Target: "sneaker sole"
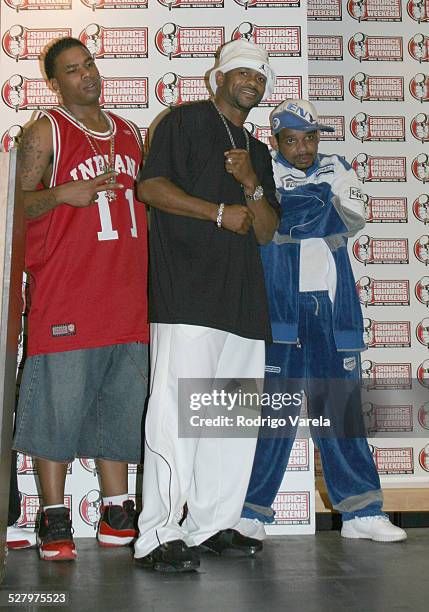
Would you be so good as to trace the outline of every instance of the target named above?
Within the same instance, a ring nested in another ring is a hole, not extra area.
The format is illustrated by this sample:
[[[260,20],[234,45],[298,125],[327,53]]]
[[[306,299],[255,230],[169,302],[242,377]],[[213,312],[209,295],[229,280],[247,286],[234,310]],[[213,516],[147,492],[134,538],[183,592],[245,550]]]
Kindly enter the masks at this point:
[[[251,557],[255,556],[258,552],[262,551],[262,547],[260,548],[248,549],[244,550],[235,548],[226,548],[221,551],[216,550],[205,545],[201,543],[200,548],[203,550],[217,555],[218,556],[235,558],[240,557]]]
[[[341,532],[341,537],[348,539],[362,539],[375,541],[380,542],[396,542],[403,541],[407,539],[407,534],[396,537],[389,536],[383,537],[381,536],[377,537],[373,537],[361,535],[355,532],[349,533],[345,533]]]
[[[158,571],[164,573],[180,573],[198,570],[200,566],[200,561],[186,561],[188,562],[183,562],[178,565],[169,564],[164,562],[156,562],[152,565],[153,571]]]
[[[73,561],[77,558],[77,554],[76,550],[71,550],[71,549],[60,551],[44,551],[39,548],[39,555],[41,560],[46,561],[56,561],[54,562],[63,561]]]
[[[151,561],[153,560],[144,561],[141,559],[135,559],[136,563],[145,569],[156,571],[163,573],[182,573],[187,572],[199,570],[200,564],[199,560],[188,561],[182,562],[176,565],[160,561]]]
[[[109,536],[107,535],[98,534],[97,539],[100,546],[105,547],[114,547],[129,546],[136,538],[136,536],[130,537]]]
[[[60,547],[59,550],[43,550],[39,539],[37,542],[39,555],[40,559],[44,561],[74,561],[77,557],[77,553],[76,548],[72,545],[68,545],[66,544]]]
[[[18,549],[22,549],[34,547],[37,545],[26,540],[21,541],[7,542],[7,546],[9,550]]]

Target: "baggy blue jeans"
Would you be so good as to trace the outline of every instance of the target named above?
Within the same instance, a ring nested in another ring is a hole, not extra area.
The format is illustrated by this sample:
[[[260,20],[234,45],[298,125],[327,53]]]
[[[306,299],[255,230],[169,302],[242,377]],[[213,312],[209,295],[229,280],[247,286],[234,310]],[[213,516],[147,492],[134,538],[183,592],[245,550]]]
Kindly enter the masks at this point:
[[[364,432],[360,396],[360,352],[336,350],[332,329],[332,308],[328,293],[324,291],[299,293],[299,345],[275,343],[267,348],[265,390],[287,392],[303,388],[306,392],[308,414],[310,418],[322,416],[336,422],[342,419],[350,421],[349,434],[337,436],[335,430],[321,432],[319,427],[311,427],[311,435],[320,452],[324,475],[331,503],[335,509],[342,513],[343,521],[356,517],[381,515],[383,500],[379,477]],[[245,518],[256,518],[266,523],[274,522],[274,512],[271,507],[281,484],[289,459],[297,429],[290,424],[285,431],[267,434],[266,429],[259,434],[252,471],[242,515]],[[299,414],[301,407],[290,405],[286,412],[293,417]],[[262,416],[274,415],[271,407],[262,407]],[[294,389],[287,387],[289,379]]]

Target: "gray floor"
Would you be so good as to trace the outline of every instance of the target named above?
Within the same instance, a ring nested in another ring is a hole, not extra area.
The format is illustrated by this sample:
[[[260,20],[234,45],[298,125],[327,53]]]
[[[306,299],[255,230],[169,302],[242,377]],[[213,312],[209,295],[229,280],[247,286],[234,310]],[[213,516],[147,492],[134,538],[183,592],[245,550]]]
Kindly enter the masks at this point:
[[[337,532],[320,532],[315,536],[290,536],[270,538],[266,543],[264,552],[254,559],[222,559],[204,553],[199,572],[179,575],[159,574],[145,570],[132,563],[131,549],[102,549],[91,539],[77,539],[79,559],[71,563],[40,562],[35,550],[10,551],[2,591],[19,591],[23,589],[65,590],[70,592],[70,609],[74,611],[123,611],[166,612],[170,611],[221,612],[277,611],[298,612],[348,611],[353,612],[426,612],[429,608],[429,528],[408,530],[409,538],[405,543],[381,544],[367,541],[342,539]],[[37,610],[52,610],[56,608],[38,607]],[[1,610],[13,610],[2,606]]]

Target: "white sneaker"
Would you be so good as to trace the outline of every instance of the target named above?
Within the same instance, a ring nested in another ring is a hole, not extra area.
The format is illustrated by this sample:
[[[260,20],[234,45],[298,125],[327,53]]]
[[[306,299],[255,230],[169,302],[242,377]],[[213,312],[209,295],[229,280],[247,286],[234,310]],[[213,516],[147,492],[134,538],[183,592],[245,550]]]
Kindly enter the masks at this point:
[[[241,518],[239,522],[233,528],[238,531],[241,535],[263,541],[266,537],[266,535],[263,523],[257,519]]]
[[[407,539],[407,533],[402,529],[392,524],[387,516],[381,515],[374,516],[356,517],[350,520],[344,521],[341,532],[341,536],[345,538],[358,539],[368,539],[381,542],[393,542]]]
[[[17,549],[28,548],[32,547],[36,545],[36,535],[35,531],[30,529],[20,527],[12,526],[8,526],[7,529],[7,534],[6,538],[7,542],[7,547],[10,549]]]

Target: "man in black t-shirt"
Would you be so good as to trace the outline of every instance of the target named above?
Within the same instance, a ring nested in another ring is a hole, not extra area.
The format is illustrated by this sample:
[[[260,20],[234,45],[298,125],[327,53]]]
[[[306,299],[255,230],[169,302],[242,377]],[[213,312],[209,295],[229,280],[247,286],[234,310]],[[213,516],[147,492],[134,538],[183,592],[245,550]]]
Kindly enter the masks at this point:
[[[140,536],[135,545],[135,558],[142,566],[162,571],[189,571],[200,566],[195,547],[201,545],[219,554],[227,549],[253,555],[261,544],[257,541],[243,544],[242,537],[234,528],[239,519],[254,456],[255,438],[207,437],[211,434],[202,428],[197,404],[202,393],[192,393],[193,405],[178,403],[179,379],[264,379],[265,342],[272,338],[258,244],[269,242],[279,222],[270,155],[266,146],[252,137],[243,127],[249,111],[273,91],[275,80],[265,49],[239,39],[223,46],[217,66],[210,73],[210,83],[215,99],[174,108],[161,122],[155,131],[148,158],[139,179],[137,196],[153,208],[151,216],[150,251],[151,393],[146,420],[145,463],[143,482],[143,510],[139,519]],[[195,415],[193,437],[184,437],[180,425]],[[188,506],[186,517],[181,521],[184,503]],[[191,385],[187,387],[194,392],[202,385]],[[220,406],[220,413],[228,414],[225,406]]]

